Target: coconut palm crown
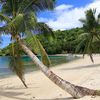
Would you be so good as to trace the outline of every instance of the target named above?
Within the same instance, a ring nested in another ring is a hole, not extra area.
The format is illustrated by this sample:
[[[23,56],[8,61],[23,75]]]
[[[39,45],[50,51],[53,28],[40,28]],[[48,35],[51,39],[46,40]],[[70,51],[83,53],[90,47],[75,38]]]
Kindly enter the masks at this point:
[[[96,15],[96,9],[90,9],[88,10],[87,10],[85,14],[86,16],[86,18],[85,19],[81,19],[79,20],[83,23],[83,27],[84,33],[81,34],[78,38],[79,42],[80,41],[78,46],[77,47],[76,51],[81,51],[82,48],[83,50],[82,49],[83,53],[84,54],[89,54],[92,61],[93,62],[92,52],[93,53],[95,49],[95,46],[92,44],[95,42],[100,41],[100,14],[98,14],[97,19],[95,15]]]

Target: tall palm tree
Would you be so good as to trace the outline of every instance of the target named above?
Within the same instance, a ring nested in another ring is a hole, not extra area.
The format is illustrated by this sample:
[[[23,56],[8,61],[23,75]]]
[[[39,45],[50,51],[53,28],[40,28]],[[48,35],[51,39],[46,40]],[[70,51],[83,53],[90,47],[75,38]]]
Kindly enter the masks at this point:
[[[55,0],[0,0],[0,2],[2,6],[0,14],[0,20],[5,22],[5,25],[1,27],[0,28],[0,33],[3,34],[10,34],[11,36],[12,44],[11,57],[12,57],[10,65],[12,66],[11,69],[16,72],[16,73],[21,80],[27,88],[27,85],[25,84],[24,75],[23,77],[24,72],[21,60],[20,49],[22,49],[32,60],[40,69],[49,79],[61,88],[66,91],[70,94],[75,98],[80,98],[86,95],[100,95],[99,91],[90,89],[83,87],[77,86],[66,81],[61,78],[53,73],[47,66],[48,66],[50,62],[49,61],[47,55],[40,42],[34,33],[44,33],[46,37],[47,33],[50,35],[49,33],[52,33],[51,29],[45,24],[43,23],[38,23],[36,19],[36,16],[37,12],[42,11],[46,9],[48,9],[50,10],[54,8],[54,4]],[[41,62],[31,50],[31,48],[29,48],[29,45],[32,45],[35,50],[36,48],[38,49],[33,52],[36,52],[41,53],[43,63]],[[23,38],[27,38],[28,42],[24,42]],[[30,40],[30,36],[31,38],[32,36],[32,40]],[[29,40],[30,41],[32,42],[30,44]],[[16,42],[16,45],[13,43]],[[47,62],[45,62],[46,60],[47,58]]]
[[[80,41],[76,51],[81,51],[82,48],[83,56],[85,54],[89,54],[90,58],[91,58],[92,62],[94,62],[93,59],[92,54],[94,51],[94,47],[95,49],[94,43],[100,41],[100,14],[98,14],[97,19],[95,15],[96,13],[96,9],[90,9],[86,11],[86,19],[81,19],[79,20],[83,23],[83,27],[84,33],[81,34],[78,38],[79,42]]]

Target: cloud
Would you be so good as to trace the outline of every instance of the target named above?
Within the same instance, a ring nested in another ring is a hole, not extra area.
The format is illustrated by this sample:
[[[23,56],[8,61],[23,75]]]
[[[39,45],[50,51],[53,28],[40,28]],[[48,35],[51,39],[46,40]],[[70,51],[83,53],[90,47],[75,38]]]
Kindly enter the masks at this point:
[[[93,2],[83,7],[76,7],[78,8],[74,7],[72,6],[74,5],[69,5],[63,4],[58,6],[54,9],[53,16],[56,18],[39,18],[40,20],[38,21],[46,22],[49,26],[55,30],[59,30],[58,29],[62,30],[69,29],[77,27],[82,27],[82,25],[80,21],[79,20],[79,19],[84,18],[85,18],[85,14],[84,12],[89,9],[92,8],[96,8],[97,10],[96,16],[100,11],[100,0],[94,0]]]
[[[61,11],[66,10],[73,7],[74,6],[70,5],[63,4],[61,5],[56,7],[55,10],[57,11]]]
[[[47,24],[55,30],[59,29],[64,30],[65,29],[69,29],[75,27],[82,26],[80,22],[79,23],[79,19],[83,17],[84,14],[83,9],[81,9],[75,8],[75,9],[64,11],[60,13],[58,12],[56,12],[57,14],[56,13],[57,17],[56,18],[58,19],[54,20],[50,19],[52,20],[48,20]]]
[[[3,22],[0,22],[0,27],[4,26],[6,24],[3,20]]]
[[[38,17],[38,22],[48,22],[49,21],[48,18],[46,18],[40,17],[39,19]]]

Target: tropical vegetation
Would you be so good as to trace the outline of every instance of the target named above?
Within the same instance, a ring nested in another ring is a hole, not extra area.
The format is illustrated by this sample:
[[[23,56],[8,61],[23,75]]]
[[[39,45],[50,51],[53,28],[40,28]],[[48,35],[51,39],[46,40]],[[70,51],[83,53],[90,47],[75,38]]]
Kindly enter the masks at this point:
[[[58,54],[66,54],[68,53],[77,54],[75,53],[80,54],[84,54],[85,42],[83,39],[84,36],[82,35],[85,33],[83,28],[74,28],[72,29],[61,31],[60,30],[54,31],[53,32],[55,36],[55,38],[49,41],[47,38],[45,38],[43,34],[37,34],[37,36],[41,43],[45,49],[47,53],[47,54],[51,55]],[[100,45],[99,47],[100,41],[94,41],[96,42],[92,42],[92,45],[94,50],[91,52],[95,54],[100,53]],[[11,48],[11,44],[8,45],[8,46],[2,49],[1,48],[0,54],[1,56],[5,56],[10,55],[10,49],[8,48]],[[22,51],[21,51],[24,56],[26,54]],[[89,52],[85,52],[86,55]],[[33,49],[32,51],[34,51]]]
[[[83,33],[79,36],[79,40],[81,40],[78,46],[78,49],[76,50],[81,50],[82,47],[80,46],[84,45],[83,52],[83,54],[87,53],[87,55],[88,53],[93,63],[93,59],[92,54],[95,50],[96,52],[98,48],[98,45],[100,47],[98,44],[100,43],[100,14],[98,14],[97,18],[95,17],[96,11],[96,9],[90,9],[86,11],[86,19],[80,19],[80,20],[83,24],[84,33]]]
[[[60,31],[61,30],[53,31],[53,32],[55,36],[55,38],[49,41],[49,40],[45,38],[43,34],[37,34],[37,36],[41,43],[45,49],[47,53],[51,55],[52,54],[57,54],[68,53],[72,53],[70,52],[74,53],[75,51],[76,46],[77,48],[77,42],[78,44],[77,38],[82,32],[83,34],[83,29],[81,28],[73,28],[75,29]],[[10,49],[8,48],[11,48],[11,44],[8,44],[10,45],[2,49],[1,50],[0,55],[10,55]]]

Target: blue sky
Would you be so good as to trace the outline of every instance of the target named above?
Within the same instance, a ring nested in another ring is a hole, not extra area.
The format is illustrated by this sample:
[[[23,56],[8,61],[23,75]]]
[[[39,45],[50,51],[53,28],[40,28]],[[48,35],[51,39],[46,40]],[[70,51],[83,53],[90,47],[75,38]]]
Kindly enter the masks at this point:
[[[38,21],[47,23],[51,28],[55,30],[60,30],[58,29],[62,30],[69,29],[77,27],[82,27],[82,25],[79,21],[79,19],[84,18],[85,18],[85,14],[84,12],[89,9],[92,8],[96,8],[98,13],[100,10],[100,6],[99,8],[100,2],[100,0],[57,0],[56,6],[54,10],[55,11],[51,11],[41,12],[38,16]]]
[[[84,18],[85,16],[84,12],[88,9],[91,8],[97,8],[97,13],[99,13],[100,9],[100,0],[55,0],[57,1],[56,4],[54,11],[48,11],[42,12],[38,14],[38,21],[43,22],[44,22],[50,26],[53,30],[59,30],[57,29],[62,30],[69,29],[77,27],[82,27],[82,25],[79,21],[80,18]],[[0,48],[2,48],[8,45],[10,42],[9,36],[2,36],[4,41],[0,46]]]
[[[74,5],[75,7],[79,7],[84,6],[92,2],[94,0],[57,0],[57,4],[56,5],[66,4],[70,5]]]
[[[75,7],[84,7],[84,6],[89,4],[90,3],[94,1],[92,0],[55,0],[57,1],[55,5],[55,7],[65,4],[66,5],[73,5]],[[55,12],[51,11],[44,11],[46,12],[42,12],[38,14],[38,17],[49,18],[54,18],[53,13]]]

